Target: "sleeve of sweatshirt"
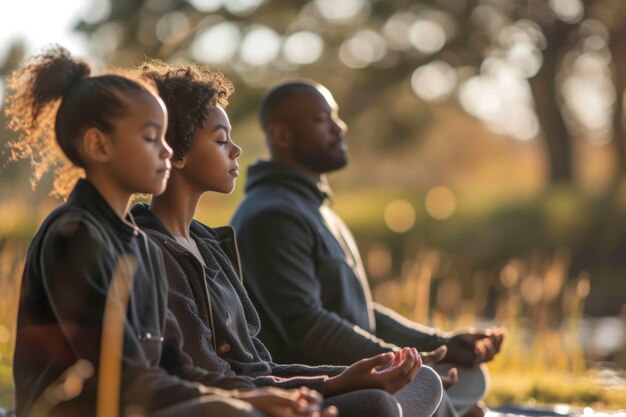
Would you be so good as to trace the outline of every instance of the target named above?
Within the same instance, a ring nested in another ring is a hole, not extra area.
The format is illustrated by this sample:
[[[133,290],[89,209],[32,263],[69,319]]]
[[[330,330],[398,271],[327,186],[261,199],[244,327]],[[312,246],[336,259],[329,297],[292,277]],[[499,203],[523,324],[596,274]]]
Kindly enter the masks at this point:
[[[110,309],[120,308],[119,299],[115,300],[115,291],[109,291],[118,259],[108,250],[107,245],[97,227],[88,220],[78,217],[60,219],[49,231],[42,245],[41,258],[41,268],[44,287],[51,307],[67,342],[76,358],[86,360],[93,365],[95,373],[87,382],[85,389],[95,391],[99,373],[102,334],[106,305]],[[138,339],[131,323],[125,318],[122,323],[121,391],[126,404],[141,404],[147,411],[156,409],[200,396],[207,390],[201,384],[181,379],[156,366],[151,366],[146,355],[146,346]],[[220,376],[216,374],[194,380],[216,386],[222,386]]]
[[[424,352],[433,350],[446,343],[446,339],[440,335],[436,329],[411,321],[402,316],[394,311],[374,302],[374,309],[376,324],[376,336],[382,339],[403,347],[414,347],[420,351]]]
[[[345,366],[340,366],[326,365],[312,366],[301,364],[277,364],[270,361],[270,365],[273,375],[286,378],[296,376],[328,376],[330,377],[338,375],[348,368]]]
[[[321,287],[316,274],[316,268],[312,256],[316,243],[315,232],[308,223],[297,214],[286,211],[266,211],[246,221],[238,231],[238,242],[246,269],[246,282],[260,307],[265,311],[282,339],[285,351],[296,352],[308,363],[349,365],[363,358],[385,352],[399,350],[397,346],[389,344],[324,308],[321,301]]]

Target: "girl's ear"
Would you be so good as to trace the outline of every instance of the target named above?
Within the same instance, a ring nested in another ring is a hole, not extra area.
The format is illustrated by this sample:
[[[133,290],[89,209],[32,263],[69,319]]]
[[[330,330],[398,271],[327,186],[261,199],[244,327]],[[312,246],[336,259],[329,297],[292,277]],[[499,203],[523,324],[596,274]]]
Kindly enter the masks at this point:
[[[179,159],[170,159],[172,167],[178,169],[183,169],[186,164],[186,155]]]
[[[89,128],[84,134],[82,139],[83,151],[87,159],[102,163],[108,162],[111,156],[111,152],[110,139],[100,130],[96,128]]]

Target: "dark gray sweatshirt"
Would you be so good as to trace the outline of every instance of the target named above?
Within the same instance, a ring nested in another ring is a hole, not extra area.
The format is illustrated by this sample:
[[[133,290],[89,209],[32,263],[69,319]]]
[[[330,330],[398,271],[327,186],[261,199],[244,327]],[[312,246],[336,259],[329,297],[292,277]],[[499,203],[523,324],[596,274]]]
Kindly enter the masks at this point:
[[[21,286],[13,370],[16,392],[16,412],[19,417],[30,413],[53,416],[95,416],[104,312],[107,301],[119,303],[118,293],[110,290],[112,278],[120,266],[125,270],[133,270],[126,264],[120,264],[120,260],[129,257],[136,266],[132,278],[122,284],[130,291],[127,312],[121,323],[122,339],[120,392],[121,396],[120,413],[133,404],[148,413],[203,395],[197,382],[223,388],[255,388],[247,379],[207,371],[193,366],[190,358],[182,352],[180,328],[167,308],[167,284],[163,277],[163,264],[160,249],[138,229],[121,220],[89,181],[80,180],[67,201],[48,216],[35,235],[28,252]],[[84,384],[76,397],[66,399],[58,394],[68,375],[81,376],[74,366],[78,363],[89,363],[94,369],[93,376],[83,373]]]
[[[392,311],[372,302],[369,286],[358,250],[348,229],[331,209],[329,198],[330,190],[324,180],[318,183],[294,170],[274,162],[260,161],[248,168],[245,198],[238,208],[231,222],[236,231],[246,277],[245,285],[258,310],[263,324],[260,337],[277,361],[296,361],[311,364],[329,363],[346,365],[363,358],[384,352],[399,350],[399,346],[410,346],[422,351],[432,350],[446,342],[435,330],[404,319]]]
[[[190,252],[178,243],[158,217],[144,204],[136,204],[131,211],[138,225],[162,248],[169,287],[169,304],[181,327],[184,339],[183,349],[192,357],[195,365],[227,375],[239,375],[249,377],[256,386],[274,386],[287,389],[303,386],[323,392],[326,378],[342,372],[345,368],[336,366],[309,366],[297,364],[281,365],[273,363],[269,352],[257,337],[261,326],[258,315],[242,283],[242,275],[234,231],[230,226],[211,228],[193,220],[190,228],[191,236],[196,243],[204,261],[204,265]]]

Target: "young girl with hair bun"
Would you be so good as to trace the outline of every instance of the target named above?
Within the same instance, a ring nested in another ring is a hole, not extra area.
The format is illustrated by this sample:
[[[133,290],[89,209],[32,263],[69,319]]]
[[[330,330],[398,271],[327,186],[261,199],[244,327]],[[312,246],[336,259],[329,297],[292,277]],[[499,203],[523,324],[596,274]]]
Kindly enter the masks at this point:
[[[171,151],[164,139],[168,115],[163,103],[148,84],[119,75],[90,76],[90,66],[71,57],[65,49],[57,47],[31,59],[27,65],[12,75],[8,83],[9,92],[5,109],[11,128],[21,133],[21,137],[10,145],[16,158],[30,158],[34,165],[36,179],[49,169],[57,169],[57,192],[76,179],[55,149],[57,145],[73,166],[83,170],[84,178],[76,182],[66,202],[52,212],[39,228],[28,250],[21,287],[14,359],[14,377],[16,392],[16,411],[18,416],[210,416],[246,416],[279,415],[318,409],[319,397],[307,390],[251,390],[255,386],[245,378],[213,373],[194,367],[190,359],[181,349],[182,341],[178,325],[167,309],[167,287],[160,250],[135,225],[128,213],[129,200],[134,193],[162,194],[169,174]]]

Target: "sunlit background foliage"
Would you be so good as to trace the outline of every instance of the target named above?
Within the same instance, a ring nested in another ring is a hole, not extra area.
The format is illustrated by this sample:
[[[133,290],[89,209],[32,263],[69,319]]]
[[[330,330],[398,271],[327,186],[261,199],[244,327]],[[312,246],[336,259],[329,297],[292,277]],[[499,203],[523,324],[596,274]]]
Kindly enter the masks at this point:
[[[495,381],[490,403],[540,401],[626,407],[623,383],[626,285],[626,137],[624,133],[624,93],[626,86],[626,1],[616,0],[61,0],[53,2],[31,0],[5,2],[0,18],[0,97],[6,76],[27,54],[38,51],[45,42],[57,41],[100,67],[138,65],[144,57],[162,58],[172,63],[197,61],[224,72],[237,87],[229,107],[234,139],[243,147],[242,166],[266,155],[255,112],[265,88],[283,80],[304,77],[324,83],[334,94],[349,129],[350,167],[330,178],[336,192],[335,206],[356,234],[375,293],[375,298],[418,320],[448,329],[492,323],[506,325],[510,332],[502,356],[491,366]],[[30,171],[27,162],[7,163],[10,155],[5,151],[0,180],[0,379],[0,403],[11,404],[10,365],[20,266],[26,246],[38,223],[58,202],[47,198],[51,180],[48,176],[32,191],[29,183]],[[227,222],[243,192],[244,174],[232,196],[207,195],[200,206],[200,219],[215,226]],[[1,128],[3,144],[15,137]]]

